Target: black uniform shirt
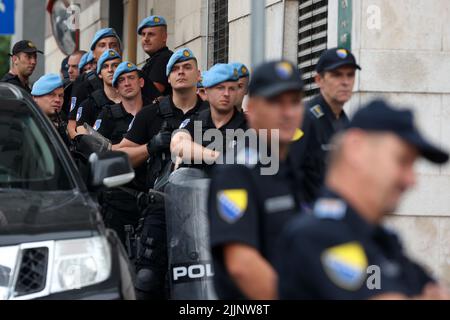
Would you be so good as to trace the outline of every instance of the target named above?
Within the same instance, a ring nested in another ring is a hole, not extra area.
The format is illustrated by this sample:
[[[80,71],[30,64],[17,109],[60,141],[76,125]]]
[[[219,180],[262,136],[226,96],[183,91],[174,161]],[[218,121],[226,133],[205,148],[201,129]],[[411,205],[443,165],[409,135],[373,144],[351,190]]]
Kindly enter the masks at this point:
[[[152,82],[156,82],[161,84],[165,86],[165,90],[162,94],[157,92],[156,91],[157,96],[155,97],[149,97],[153,99],[158,96],[166,96],[171,94],[172,90],[170,85],[168,82],[168,78],[166,75],[166,66],[172,55],[174,53],[166,47],[165,47],[155,52],[151,57],[146,60],[146,63],[142,69],[142,73],[144,74],[145,78],[146,86],[143,88],[154,87]],[[147,89],[143,92],[150,92],[150,96],[153,90],[149,90]]]
[[[278,173],[274,175],[262,175],[260,171],[261,167],[258,163],[254,166],[238,165],[224,165],[215,167],[210,187],[208,203],[208,211],[210,219],[210,238],[214,264],[214,281],[217,294],[220,299],[241,299],[245,298],[229,275],[224,263],[223,254],[223,246],[234,243],[238,243],[252,247],[258,251],[272,265],[279,249],[278,244],[279,237],[286,223],[300,212],[299,203],[292,185],[290,167],[281,162]],[[246,157],[254,157],[252,149],[245,149]]]
[[[154,104],[144,108],[135,116],[125,137],[126,139],[139,145],[147,144],[161,129],[165,120],[160,113],[160,108],[158,104]],[[175,125],[180,126],[181,122],[195,114],[204,108],[208,107],[210,106],[199,98],[198,97],[196,106],[190,110],[185,114],[173,104],[172,98],[170,96],[163,98],[170,103],[173,114]],[[147,164],[144,163],[135,170],[139,170],[140,174],[136,176],[135,180],[140,187],[145,189],[149,183],[147,181]]]
[[[145,108],[137,114],[129,131],[126,136],[127,139],[139,145],[147,144],[153,136],[157,134],[161,129],[164,120],[159,111],[159,104],[154,104],[146,108]],[[178,126],[185,120],[204,109],[209,107],[208,103],[203,102],[199,97],[197,100],[196,106],[184,114],[182,110],[176,107],[173,102],[171,96],[163,98],[169,100],[174,117],[178,122]]]
[[[106,138],[110,140],[113,145],[121,142],[121,141],[128,131],[131,123],[134,118],[134,116],[126,111],[122,104],[122,103],[103,108],[94,124],[94,129],[99,133]]]
[[[91,126],[93,126],[100,113],[104,107],[110,106],[115,104],[115,102],[109,99],[104,92],[102,88],[92,93],[99,96],[98,100],[94,99],[92,94],[88,96],[86,100],[81,103],[78,109],[76,117],[77,127],[81,126],[85,123]]]
[[[94,71],[90,71],[92,72],[80,74],[74,82],[71,94],[70,103],[69,116],[69,120],[76,120],[77,115],[80,104],[86,100],[92,92],[99,89],[103,89],[103,82],[97,75]]]
[[[212,143],[214,143],[214,139],[203,139],[203,133],[207,130],[214,129],[219,130],[224,138],[226,138],[226,130],[234,130],[241,129],[246,130],[247,128],[246,119],[243,113],[239,112],[238,110],[234,109],[232,118],[225,124],[221,128],[216,128],[211,116],[211,111],[212,110],[208,109],[201,112],[196,116],[191,119],[185,121],[181,126],[188,131],[192,138],[195,142],[200,144],[205,147]],[[229,139],[224,140],[224,148],[232,148],[231,142],[236,140],[230,134]],[[195,130],[198,126],[199,132],[196,133]]]
[[[5,82],[13,84],[25,90],[29,93],[31,93],[31,90],[29,86],[25,85],[22,83],[17,75],[14,75],[8,72],[0,79],[0,82]]]
[[[292,221],[283,234],[281,242],[283,249],[276,264],[279,277],[279,294],[281,299],[365,299],[384,293],[402,293],[408,296],[419,295],[427,283],[433,281],[422,268],[407,258],[404,254],[400,243],[396,235],[381,226],[368,223],[347,203],[337,195],[327,189],[321,198],[315,203],[313,215],[304,215]]]
[[[298,142],[293,143],[289,156],[296,167],[296,175],[302,179],[299,183],[303,193],[305,203],[313,203],[320,194],[320,189],[324,179],[326,168],[326,162],[327,152],[331,149],[330,142],[334,134],[344,129],[349,122],[349,120],[344,110],[338,119],[321,94],[320,94],[306,103],[306,109],[302,127],[304,135]]]

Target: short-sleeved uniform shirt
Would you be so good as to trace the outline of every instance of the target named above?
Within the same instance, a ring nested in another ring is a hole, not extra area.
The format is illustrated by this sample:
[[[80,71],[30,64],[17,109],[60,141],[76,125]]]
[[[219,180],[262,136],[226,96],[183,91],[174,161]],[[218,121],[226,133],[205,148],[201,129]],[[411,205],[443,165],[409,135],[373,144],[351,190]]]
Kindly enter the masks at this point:
[[[380,225],[371,224],[367,221],[345,201],[336,194],[326,189],[314,205],[314,214],[302,216],[293,220],[283,234],[281,241],[283,249],[276,264],[279,277],[279,298],[284,299],[366,299],[385,293],[400,293],[410,296],[419,295],[426,284],[433,281],[420,266],[410,260],[404,253],[399,240],[395,234]]]
[[[297,164],[297,174],[302,177],[302,188],[306,202],[313,203],[320,194],[320,189],[323,183],[326,169],[326,159],[328,151],[332,148],[330,141],[334,135],[342,130],[348,125],[349,120],[344,110],[337,119],[331,108],[321,94],[319,94],[311,100],[306,103],[305,115],[302,126],[304,137],[300,140],[292,145],[290,155]]]
[[[165,96],[170,95],[172,90],[170,85],[168,82],[168,78],[166,75],[166,66],[172,55],[174,53],[166,47],[164,47],[156,52],[147,59],[145,64],[141,71],[145,77],[146,84],[143,91],[147,96],[149,98],[152,100],[160,96]],[[161,93],[154,87],[153,82],[159,83],[165,86],[165,91]]]
[[[213,172],[208,201],[208,211],[210,219],[210,237],[214,266],[214,281],[216,293],[220,299],[245,299],[244,295],[237,287],[226,269],[223,254],[223,249],[227,244],[236,243],[250,246],[259,252],[270,264],[274,263],[277,253],[280,249],[278,245],[279,237],[287,222],[300,213],[299,200],[292,185],[292,177],[289,166],[282,162],[276,175],[261,175],[261,164],[252,165],[226,165],[216,166]],[[254,157],[253,150],[245,149],[246,157]]]
[[[219,128],[216,128],[211,116],[211,109],[208,109],[201,112],[197,115],[183,122],[180,128],[187,130],[194,142],[195,142],[203,146],[221,152],[224,161],[225,159],[227,150],[235,150],[235,146],[237,137],[234,133],[238,129],[247,130],[247,123],[244,114],[235,109],[233,111],[233,116],[226,124]],[[217,130],[220,135],[223,139],[216,141],[216,137],[213,135],[210,137],[203,134],[208,130]],[[205,170],[211,167],[205,164],[199,165],[189,165],[189,167],[194,167]]]
[[[31,94],[31,90],[29,86],[23,84],[20,80],[18,76],[10,73],[8,71],[0,80],[0,82],[4,82],[13,84],[25,90],[29,93]]]
[[[161,129],[165,119],[161,116],[158,104],[154,104],[142,109],[135,117],[130,126],[130,128],[125,137],[128,140],[139,145],[147,144]],[[197,98],[197,102],[194,108],[185,113],[174,105],[173,101],[171,96],[163,98],[169,100],[173,114],[173,116],[178,124],[178,126],[185,120],[204,109],[209,107],[208,103],[203,102],[200,98]],[[139,181],[139,184],[145,186],[146,184],[146,174],[135,178]],[[139,167],[146,167],[145,163]]]

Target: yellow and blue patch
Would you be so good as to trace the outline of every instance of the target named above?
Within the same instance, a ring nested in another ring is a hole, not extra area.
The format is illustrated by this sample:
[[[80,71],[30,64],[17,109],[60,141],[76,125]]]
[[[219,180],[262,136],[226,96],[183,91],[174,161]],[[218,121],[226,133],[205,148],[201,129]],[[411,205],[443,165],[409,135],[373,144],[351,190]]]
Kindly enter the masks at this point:
[[[348,54],[348,51],[345,49],[338,49],[336,52],[339,58],[343,59],[347,58]]]
[[[276,65],[275,69],[278,76],[280,78],[284,80],[289,79],[292,75],[294,71],[292,66],[290,63],[286,62],[281,62]]]
[[[321,261],[326,274],[335,285],[345,290],[351,291],[355,291],[361,288],[367,276],[368,261],[364,250],[362,246],[359,242],[350,242],[326,249],[322,254]]]
[[[294,135],[292,139],[292,142],[298,141],[304,136],[304,132],[301,129],[297,128]]]
[[[247,208],[248,202],[248,195],[247,190],[243,189],[230,189],[226,190],[220,191],[217,194],[218,212],[222,219],[229,223],[234,223],[240,219],[244,214]]]

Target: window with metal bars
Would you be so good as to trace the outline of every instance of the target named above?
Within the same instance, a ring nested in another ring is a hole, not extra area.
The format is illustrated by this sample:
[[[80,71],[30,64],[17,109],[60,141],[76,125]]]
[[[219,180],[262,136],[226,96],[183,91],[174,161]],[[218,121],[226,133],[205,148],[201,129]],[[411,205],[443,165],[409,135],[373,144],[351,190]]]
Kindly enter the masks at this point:
[[[217,63],[228,63],[229,30],[228,17],[228,0],[209,0],[209,17],[208,40],[208,67],[209,67]]]
[[[320,93],[314,81],[315,67],[321,54],[327,47],[327,29],[328,25],[327,21],[328,11],[328,0],[299,0],[299,21],[298,64],[299,68],[302,72],[305,85],[305,92],[307,97]]]

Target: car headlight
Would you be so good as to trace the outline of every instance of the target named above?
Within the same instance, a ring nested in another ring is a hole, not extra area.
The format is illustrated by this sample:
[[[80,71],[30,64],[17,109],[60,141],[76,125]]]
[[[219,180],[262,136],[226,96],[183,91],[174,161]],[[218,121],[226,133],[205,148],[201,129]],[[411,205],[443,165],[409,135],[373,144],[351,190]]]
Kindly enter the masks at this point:
[[[53,293],[76,289],[99,283],[105,280],[110,276],[111,268],[111,255],[108,243],[104,237],[94,237],[81,239],[57,241],[55,243],[53,270],[52,270],[50,291]]]

